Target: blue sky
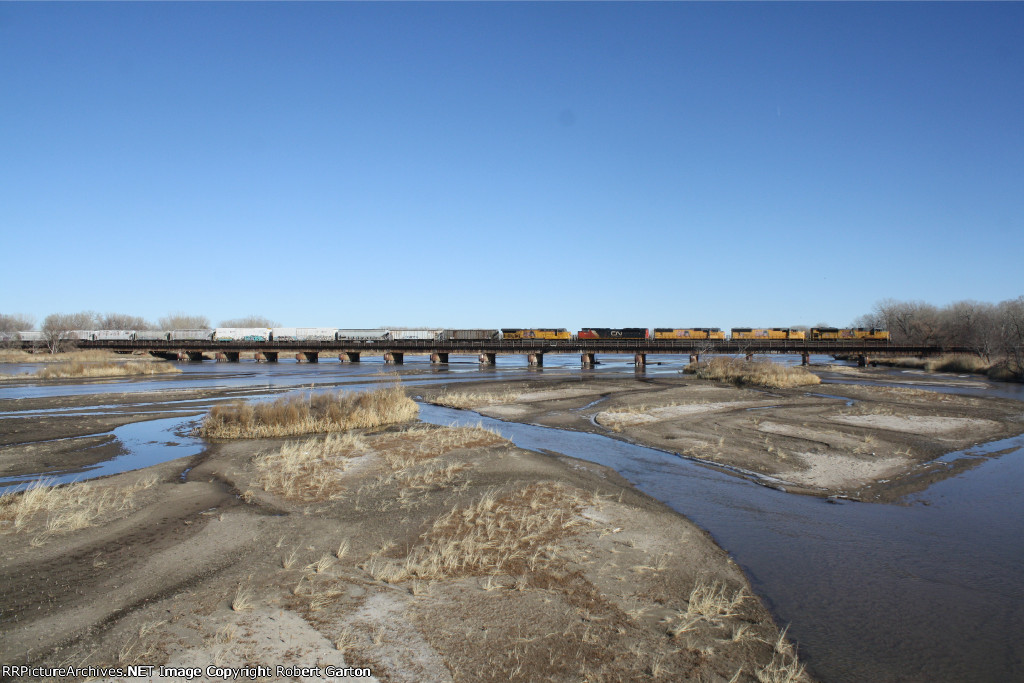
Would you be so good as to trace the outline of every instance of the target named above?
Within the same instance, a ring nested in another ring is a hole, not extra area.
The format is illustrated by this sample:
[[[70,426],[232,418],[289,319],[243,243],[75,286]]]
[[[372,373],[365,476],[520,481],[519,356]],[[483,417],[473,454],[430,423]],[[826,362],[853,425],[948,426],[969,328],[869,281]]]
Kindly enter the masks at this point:
[[[361,326],[772,326],[850,322],[885,297],[943,304],[966,298],[993,302],[1024,295],[1024,3],[154,3],[1,3],[0,8],[0,228],[4,253],[0,312],[44,315],[88,309],[157,318],[175,310],[206,315],[213,321],[258,312],[287,325]]]

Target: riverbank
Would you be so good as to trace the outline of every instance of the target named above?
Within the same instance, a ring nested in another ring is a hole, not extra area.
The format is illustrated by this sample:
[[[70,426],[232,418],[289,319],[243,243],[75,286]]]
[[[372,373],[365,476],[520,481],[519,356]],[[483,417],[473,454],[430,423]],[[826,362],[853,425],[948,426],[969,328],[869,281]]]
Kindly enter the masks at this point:
[[[742,387],[689,377],[618,378],[582,377],[552,382],[487,382],[450,389],[432,387],[422,392],[426,401],[472,409],[490,417],[612,436],[718,466],[792,492],[869,501],[893,501],[976,464],[979,460],[968,457],[952,463],[934,461],[944,454],[1024,432],[1024,415],[1017,401],[942,393],[902,387],[836,383],[807,387],[768,389]],[[858,370],[846,374],[857,379],[884,379],[881,374]],[[831,366],[817,370],[842,371],[841,367]]]
[[[742,574],[710,537],[684,518],[636,490],[610,469],[576,460],[523,451],[491,432],[408,424],[332,441],[268,439],[213,442],[201,455],[62,489],[22,510],[9,498],[0,508],[0,580],[6,588],[0,601],[0,662],[54,666],[359,666],[385,681],[589,679],[594,680],[759,680],[802,680],[793,652]],[[83,438],[103,420],[143,420],[137,408],[157,397],[128,395],[26,400],[25,410],[121,405],[124,414],[97,416],[87,426],[66,415],[59,433]],[[8,449],[56,432],[49,415],[46,430],[23,418],[21,432],[5,435]],[[224,398],[224,391],[187,391],[159,397],[176,400]]]

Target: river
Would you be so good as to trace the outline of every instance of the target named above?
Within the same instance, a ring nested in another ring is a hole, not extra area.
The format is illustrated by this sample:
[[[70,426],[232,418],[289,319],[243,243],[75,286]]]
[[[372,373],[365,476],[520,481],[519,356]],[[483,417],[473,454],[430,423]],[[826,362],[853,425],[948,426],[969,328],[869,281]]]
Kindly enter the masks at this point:
[[[466,411],[423,405],[420,418],[433,423],[483,423],[528,449],[561,453],[612,467],[642,490],[672,507],[708,531],[733,556],[794,641],[811,673],[823,681],[998,681],[1024,680],[1024,495],[1024,436],[969,450],[979,456],[979,465],[895,504],[833,503],[778,491],[662,452],[602,436],[497,421]],[[26,384],[0,388],[0,398],[146,390],[162,387],[234,388],[257,397],[284,389],[339,385],[358,390],[381,380],[379,363],[182,364],[185,377],[92,384]],[[444,367],[412,362],[396,369],[408,384],[572,375],[584,372],[634,374],[631,364],[614,357],[593,370],[580,370],[577,357],[549,358],[542,370],[507,361],[481,371],[473,358]],[[191,453],[202,446],[183,434],[194,417],[156,420],[120,428],[118,435],[127,454],[92,474],[106,473]],[[890,371],[881,381],[936,390],[1024,398],[1018,387],[971,380],[968,389],[957,388],[957,378]],[[664,365],[646,367],[642,375],[677,373],[685,360],[667,359]],[[994,451],[1008,451],[997,458],[980,457]]]

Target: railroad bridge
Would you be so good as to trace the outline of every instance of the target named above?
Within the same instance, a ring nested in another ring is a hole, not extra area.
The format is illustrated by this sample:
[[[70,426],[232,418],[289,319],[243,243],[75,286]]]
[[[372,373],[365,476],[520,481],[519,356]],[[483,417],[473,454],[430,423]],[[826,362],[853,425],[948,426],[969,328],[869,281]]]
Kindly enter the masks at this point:
[[[362,355],[383,355],[385,362],[400,364],[406,355],[429,355],[432,363],[447,363],[450,354],[477,355],[480,363],[493,365],[498,354],[526,354],[529,365],[542,366],[545,354],[580,354],[582,366],[594,366],[596,354],[633,354],[637,367],[646,365],[648,355],[669,354],[689,354],[691,363],[699,361],[701,356],[709,354],[744,355],[748,360],[759,354],[798,354],[806,366],[811,354],[855,356],[860,365],[868,365],[871,357],[890,356],[923,356],[947,353],[975,353],[969,348],[929,345],[908,345],[852,340],[599,340],[587,339],[559,340],[503,340],[484,340],[266,341],[241,341],[221,342],[209,340],[124,340],[76,341],[77,347],[83,349],[102,349],[125,353],[141,351],[172,360],[202,360],[204,352],[236,363],[243,352],[254,353],[257,360],[277,362],[281,354],[293,355],[300,361],[317,362],[321,355],[337,355],[341,361],[358,362]],[[24,348],[31,349],[31,343],[23,343]]]

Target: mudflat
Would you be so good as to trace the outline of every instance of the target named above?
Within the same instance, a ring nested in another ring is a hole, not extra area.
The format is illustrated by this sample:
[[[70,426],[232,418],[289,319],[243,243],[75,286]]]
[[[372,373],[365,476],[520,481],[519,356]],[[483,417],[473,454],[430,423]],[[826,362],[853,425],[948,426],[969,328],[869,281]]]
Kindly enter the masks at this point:
[[[903,387],[837,383],[782,389],[743,387],[685,376],[638,378],[587,376],[551,382],[493,382],[424,390],[426,401],[470,409],[498,419],[597,433],[641,444],[714,465],[793,492],[870,501],[892,501],[979,462],[975,457],[950,462],[934,462],[939,456],[1024,432],[1024,412],[1019,401],[962,395]],[[859,379],[883,377],[868,371],[851,371]]]
[[[5,497],[0,504],[0,664],[94,667],[88,674],[101,680],[130,680],[102,667],[165,666],[176,669],[268,665],[266,680],[326,680],[314,675],[356,666],[385,681],[628,680],[806,680],[795,653],[741,572],[704,532],[668,508],[633,489],[614,472],[590,463],[524,451],[487,430],[411,423],[337,436],[212,442],[200,455],[71,486]],[[103,415],[81,421],[47,414],[23,420],[4,446],[7,472],[30,468],[36,459],[23,449],[33,446],[57,467],[76,462],[75,449],[43,437],[104,439],[102,430],[125,420],[143,419],[136,408],[159,397],[129,395],[28,400],[22,409],[103,407]],[[212,397],[191,390],[163,398]]]

